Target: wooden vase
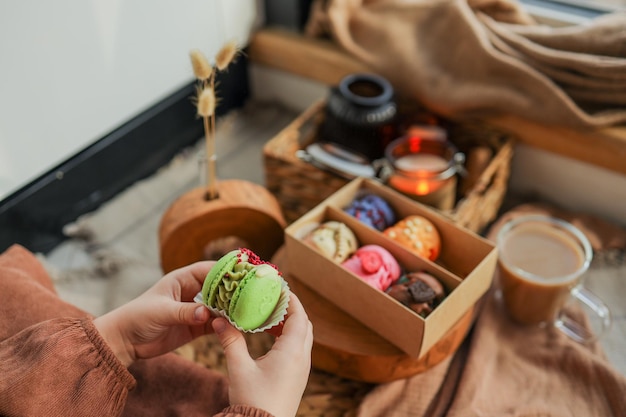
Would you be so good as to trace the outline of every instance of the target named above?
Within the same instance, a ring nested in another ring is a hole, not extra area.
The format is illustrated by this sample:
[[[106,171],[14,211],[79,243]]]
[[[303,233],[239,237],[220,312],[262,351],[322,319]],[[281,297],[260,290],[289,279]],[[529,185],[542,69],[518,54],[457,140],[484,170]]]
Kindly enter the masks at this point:
[[[255,252],[263,259],[270,259],[284,241],[284,229],[286,224],[277,200],[268,190],[257,184],[241,180],[224,180],[217,183],[218,196],[213,199],[207,199],[206,188],[196,188],[184,194],[175,201],[162,216],[159,230],[160,257],[162,270],[165,273],[200,260],[207,259],[207,248],[214,242],[228,238],[234,238]]]

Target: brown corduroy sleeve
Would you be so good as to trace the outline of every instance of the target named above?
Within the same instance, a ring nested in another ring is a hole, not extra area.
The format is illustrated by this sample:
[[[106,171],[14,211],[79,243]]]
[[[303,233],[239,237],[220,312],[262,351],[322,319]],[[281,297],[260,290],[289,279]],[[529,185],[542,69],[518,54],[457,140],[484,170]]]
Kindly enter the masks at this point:
[[[230,406],[223,410],[224,411],[214,416],[216,417],[268,417],[273,417],[273,415],[263,410],[243,405],[234,405]]]
[[[0,415],[33,416],[49,415],[60,416],[119,416],[123,410],[129,390],[135,386],[134,378],[114,355],[95,329],[90,319],[58,318],[36,324],[0,342],[0,389],[3,399],[0,403]]]

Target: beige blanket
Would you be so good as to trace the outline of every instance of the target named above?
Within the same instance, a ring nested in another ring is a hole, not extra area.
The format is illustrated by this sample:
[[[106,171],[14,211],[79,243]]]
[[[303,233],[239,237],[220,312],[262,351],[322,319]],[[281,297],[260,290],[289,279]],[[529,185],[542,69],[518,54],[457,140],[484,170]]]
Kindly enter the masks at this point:
[[[626,378],[608,364],[599,344],[581,345],[568,338],[555,328],[530,328],[517,325],[508,319],[498,299],[490,292],[484,297],[482,307],[472,331],[457,353],[451,358],[425,373],[379,386],[366,396],[359,409],[358,417],[403,417],[407,416],[434,417],[501,417],[626,416]],[[595,251],[626,251],[626,230],[591,216],[565,212],[550,206],[529,204],[517,207],[500,218],[489,232],[491,238],[506,220],[519,215],[531,213],[548,214],[563,218],[577,225],[590,239]],[[569,311],[585,324],[586,316],[575,305]]]
[[[452,359],[423,374],[376,387],[364,400],[359,409],[358,417],[403,417],[407,416],[450,417],[509,416],[513,417],[626,416],[626,380],[606,362],[597,345],[588,347],[575,343],[555,329],[528,331],[513,324],[502,314],[501,307],[490,292],[486,297],[486,304],[468,340]]]
[[[511,114],[542,123],[579,127],[600,127],[626,123],[626,13],[614,13],[596,19],[585,25],[555,28],[537,24],[516,2],[505,0],[316,0],[305,32],[310,36],[330,36],[349,53],[392,82],[398,93],[414,98],[432,110],[451,118]]]

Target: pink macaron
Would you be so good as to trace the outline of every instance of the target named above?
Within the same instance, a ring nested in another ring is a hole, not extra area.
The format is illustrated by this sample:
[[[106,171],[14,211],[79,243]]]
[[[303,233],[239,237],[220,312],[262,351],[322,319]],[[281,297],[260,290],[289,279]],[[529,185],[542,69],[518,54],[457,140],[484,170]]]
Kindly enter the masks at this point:
[[[395,281],[400,277],[401,271],[400,265],[390,252],[381,246],[372,244],[360,247],[351,257],[342,263],[342,266],[353,273],[358,276],[371,286],[380,290],[384,291]]]

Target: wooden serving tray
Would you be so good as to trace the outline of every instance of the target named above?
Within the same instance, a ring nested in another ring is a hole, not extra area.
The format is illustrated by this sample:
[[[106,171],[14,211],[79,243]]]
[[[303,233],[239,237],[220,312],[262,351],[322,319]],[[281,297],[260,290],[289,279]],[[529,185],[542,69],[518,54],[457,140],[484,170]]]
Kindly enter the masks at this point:
[[[469,331],[472,323],[474,309],[467,311],[457,323],[425,355],[418,359],[412,358],[328,301],[302,283],[290,276],[287,267],[286,251],[282,247],[271,261],[277,265],[288,282],[291,289],[301,301],[313,325],[314,341],[312,356],[312,363],[315,368],[346,378],[371,383],[382,383],[404,378],[423,372],[438,364],[456,351]]]

